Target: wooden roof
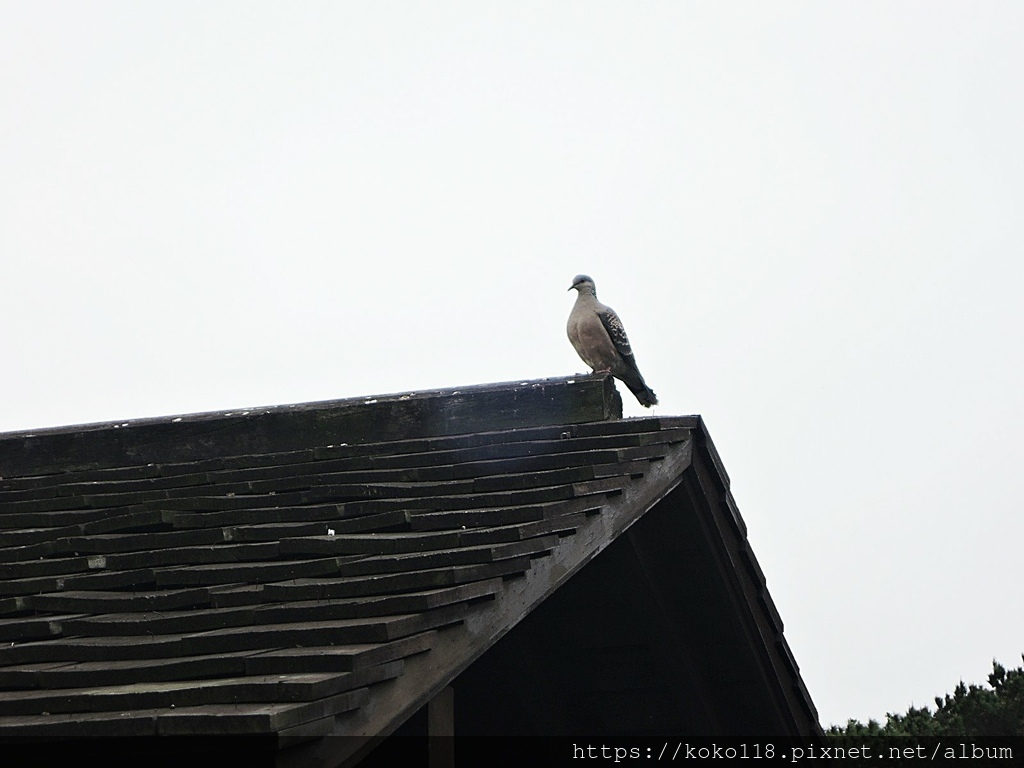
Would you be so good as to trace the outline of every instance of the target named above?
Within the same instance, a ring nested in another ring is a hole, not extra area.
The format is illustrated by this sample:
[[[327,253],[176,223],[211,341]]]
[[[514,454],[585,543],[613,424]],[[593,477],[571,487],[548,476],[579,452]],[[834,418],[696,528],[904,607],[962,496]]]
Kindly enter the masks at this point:
[[[160,736],[233,735],[259,741],[283,764],[334,764],[365,752],[366,744],[393,731],[457,677],[468,728],[482,734],[517,728],[544,735],[586,726],[640,733],[690,726],[714,734],[753,728],[800,741],[819,741],[821,731],[729,489],[729,480],[699,417],[623,419],[611,378],[579,377],[237,412],[0,435],[0,741],[35,745],[81,739],[151,740]],[[484,717],[486,692],[538,637],[556,638],[534,652],[545,659],[537,686],[515,682],[500,705],[539,713],[547,703],[594,688],[571,669],[589,650],[556,626],[576,613],[579,627],[594,621],[619,666],[635,664],[634,684],[616,688],[641,701],[631,726],[593,714],[616,697],[591,692],[590,710],[564,703],[542,720],[508,710],[497,719]],[[703,704],[653,704],[628,648],[654,648],[667,680],[701,693]],[[351,736],[342,748],[324,736]]]

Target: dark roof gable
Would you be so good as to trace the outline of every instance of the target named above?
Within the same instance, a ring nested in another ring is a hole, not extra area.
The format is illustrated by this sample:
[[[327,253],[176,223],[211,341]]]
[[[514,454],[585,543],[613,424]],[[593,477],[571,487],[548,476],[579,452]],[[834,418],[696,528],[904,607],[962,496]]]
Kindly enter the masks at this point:
[[[509,668],[517,655],[501,648],[528,648],[568,614],[633,637],[608,651],[619,665],[631,663],[628,649],[650,644],[674,686],[700,691],[702,707],[670,701],[623,732],[653,732],[668,722],[714,735],[748,727],[803,741],[820,739],[820,729],[729,489],[727,476],[699,417],[624,419],[610,377],[580,377],[110,425],[0,435],[0,741],[236,734],[262,739],[290,764],[324,760],[325,734],[375,738],[391,732],[454,679],[464,705],[483,695],[488,668]],[[507,696],[535,709],[579,684],[561,676],[590,646],[567,643],[536,656],[549,659],[541,684],[519,686]],[[502,721],[557,736],[579,713],[537,721],[508,710]],[[463,721],[482,732],[496,728],[482,701]],[[627,616],[641,602],[650,609],[634,622]],[[601,724],[599,696],[586,716]],[[636,636],[636,623],[659,627]]]

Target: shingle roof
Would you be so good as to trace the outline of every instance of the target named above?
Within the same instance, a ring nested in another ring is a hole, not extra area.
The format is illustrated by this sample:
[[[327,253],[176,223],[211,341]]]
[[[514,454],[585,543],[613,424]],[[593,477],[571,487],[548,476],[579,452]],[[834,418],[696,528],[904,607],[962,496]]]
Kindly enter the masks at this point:
[[[699,464],[725,549],[760,637],[765,663],[778,680],[780,706],[810,737],[819,732],[814,714],[728,488],[728,479],[699,417],[614,419],[621,405],[608,378],[585,377],[406,395],[0,436],[0,741],[209,734],[263,735],[276,748],[310,744],[326,733],[370,737],[392,731],[668,494]]]

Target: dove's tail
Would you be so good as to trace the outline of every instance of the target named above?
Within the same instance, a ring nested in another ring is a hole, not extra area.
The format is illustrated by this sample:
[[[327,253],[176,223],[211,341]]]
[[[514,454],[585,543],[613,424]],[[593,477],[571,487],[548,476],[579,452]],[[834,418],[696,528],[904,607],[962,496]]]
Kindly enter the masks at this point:
[[[622,379],[625,384],[636,397],[640,404],[645,407],[650,407],[659,403],[656,394],[651,388],[647,386],[642,377],[638,375]]]

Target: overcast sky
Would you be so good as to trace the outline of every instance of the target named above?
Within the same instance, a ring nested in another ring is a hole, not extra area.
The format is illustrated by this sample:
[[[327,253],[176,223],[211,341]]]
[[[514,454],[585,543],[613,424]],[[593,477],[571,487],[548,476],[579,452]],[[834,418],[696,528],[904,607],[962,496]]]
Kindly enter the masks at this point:
[[[76,2],[0,2],[0,431],[567,375],[585,370],[564,334],[575,273],[593,275],[601,299],[618,310],[662,415],[703,414],[727,468],[751,539],[824,726],[925,705],[963,680],[983,683],[994,659],[1018,667],[1024,647],[1022,508],[1024,212],[1024,6],[1018,2],[679,3],[535,2]],[[622,386],[628,416],[643,412]]]

